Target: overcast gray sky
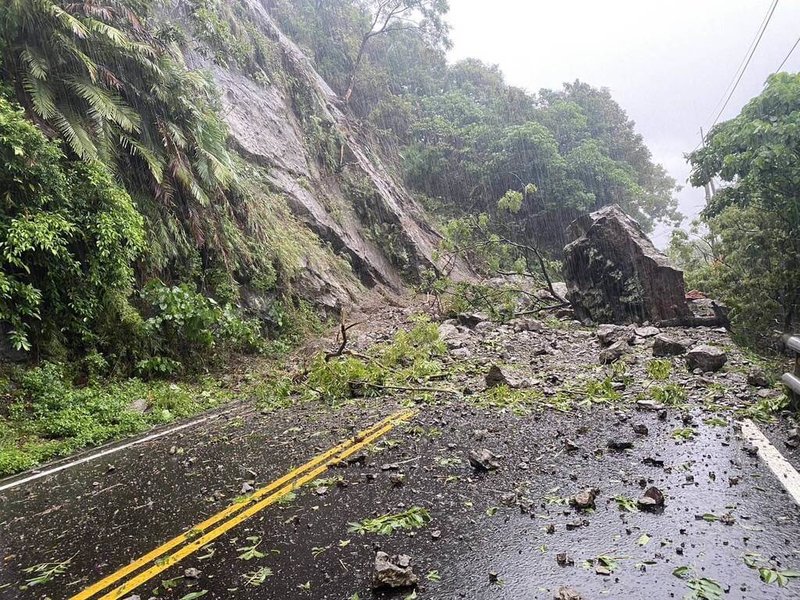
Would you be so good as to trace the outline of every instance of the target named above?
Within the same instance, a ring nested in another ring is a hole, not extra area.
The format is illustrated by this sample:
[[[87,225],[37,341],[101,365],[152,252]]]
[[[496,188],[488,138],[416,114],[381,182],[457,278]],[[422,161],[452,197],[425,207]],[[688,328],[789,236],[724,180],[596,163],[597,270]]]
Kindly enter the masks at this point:
[[[768,0],[672,0],[668,3],[654,0],[553,0],[451,0],[450,17],[453,45],[451,60],[472,56],[501,67],[509,83],[535,92],[544,87],[557,89],[564,82],[580,79],[596,86],[607,87],[633,120],[655,157],[685,189],[679,194],[680,210],[691,218],[703,207],[703,192],[686,184],[689,170],[682,155],[699,144],[699,127],[708,129],[726,91],[772,2]],[[766,77],[777,68],[800,35],[800,1],[781,0],[744,76],[721,119],[734,117],[746,102],[761,91]],[[800,70],[800,46],[782,70]],[[654,240],[660,247],[668,242],[668,230],[662,227],[655,232]]]

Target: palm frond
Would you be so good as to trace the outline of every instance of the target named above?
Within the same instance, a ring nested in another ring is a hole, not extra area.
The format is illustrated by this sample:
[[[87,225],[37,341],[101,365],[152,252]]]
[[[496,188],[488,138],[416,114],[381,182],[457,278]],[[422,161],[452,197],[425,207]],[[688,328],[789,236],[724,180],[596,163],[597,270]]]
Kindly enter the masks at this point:
[[[29,77],[25,75],[22,82],[23,87],[30,98],[31,105],[34,111],[42,118],[48,120],[52,118],[57,112],[55,105],[53,92],[49,85],[41,79]]]
[[[20,58],[27,69],[27,73],[33,78],[45,81],[48,75],[49,65],[45,57],[42,56],[32,48],[26,45],[20,53]]]
[[[119,96],[111,95],[102,88],[90,82],[73,77],[68,77],[64,79],[68,87],[87,102],[89,108],[88,112],[93,117],[99,119],[105,119],[117,124],[126,132],[137,131],[141,117],[128,106],[124,102]]]
[[[159,185],[163,183],[163,173],[165,164],[163,159],[150,149],[139,141],[126,135],[122,134],[119,137],[120,145],[133,156],[140,158],[145,162],[153,178]]]
[[[117,28],[93,18],[87,18],[85,22],[86,28],[90,31],[106,38],[116,47],[120,49],[128,49],[131,43],[127,35]]]
[[[80,123],[80,121],[74,114],[66,113],[56,110],[55,114],[49,119],[76,154],[83,159],[96,159],[98,154],[97,149],[90,136]]]
[[[66,29],[72,32],[72,34],[81,39],[86,39],[89,33],[87,29],[80,20],[63,9],[51,0],[37,0],[37,4],[48,14],[53,17]]]

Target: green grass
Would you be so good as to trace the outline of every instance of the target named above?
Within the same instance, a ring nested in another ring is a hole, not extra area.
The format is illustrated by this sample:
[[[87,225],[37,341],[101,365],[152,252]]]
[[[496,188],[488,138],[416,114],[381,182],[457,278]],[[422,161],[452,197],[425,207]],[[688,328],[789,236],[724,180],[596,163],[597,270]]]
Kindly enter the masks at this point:
[[[654,359],[647,362],[646,367],[647,373],[650,378],[657,381],[663,381],[668,379],[671,373],[672,367],[671,361],[664,359]]]
[[[685,389],[676,384],[668,384],[661,386],[656,386],[650,389],[650,396],[656,401],[667,406],[679,406],[685,403],[687,399],[687,394]]]
[[[207,379],[194,383],[177,384],[163,381],[144,382],[138,379],[96,382],[83,386],[74,385],[65,366],[46,362],[41,366],[26,370],[16,370],[4,379],[0,388],[0,476],[10,475],[32,467],[46,460],[67,455],[81,449],[144,431],[151,427],[187,417],[220,405],[231,397],[213,379]],[[133,403],[147,404],[143,413],[132,408]]]
[[[539,390],[533,389],[515,389],[503,384],[491,388],[482,393],[473,395],[467,398],[477,406],[484,408],[491,408],[499,410],[506,410],[510,411],[514,414],[521,415],[529,413],[531,409],[538,407],[542,408],[543,395]]]

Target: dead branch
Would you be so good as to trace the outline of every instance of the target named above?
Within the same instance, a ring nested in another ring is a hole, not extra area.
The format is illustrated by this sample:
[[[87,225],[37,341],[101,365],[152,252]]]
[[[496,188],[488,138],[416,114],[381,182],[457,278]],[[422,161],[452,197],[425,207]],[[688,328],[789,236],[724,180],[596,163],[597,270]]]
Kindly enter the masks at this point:
[[[434,392],[447,393],[460,396],[460,392],[456,390],[448,388],[429,387],[423,386],[410,386],[392,385],[369,383],[365,382],[361,385],[377,389],[392,390],[415,392]]]
[[[357,322],[346,325],[344,321],[343,314],[340,324],[340,332],[336,339],[340,339],[340,344],[336,351],[329,352],[331,351],[325,353],[325,358],[326,362],[333,358],[341,356],[345,353],[346,346],[348,341],[347,336],[347,331],[356,326],[361,324],[361,322]]]

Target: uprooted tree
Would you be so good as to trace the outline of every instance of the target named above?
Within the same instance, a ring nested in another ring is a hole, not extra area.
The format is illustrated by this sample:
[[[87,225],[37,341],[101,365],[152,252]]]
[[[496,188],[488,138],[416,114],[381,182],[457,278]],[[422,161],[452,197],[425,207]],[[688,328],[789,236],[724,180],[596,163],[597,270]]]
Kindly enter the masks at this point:
[[[452,283],[446,277],[430,280],[425,290],[434,294],[442,312],[456,312],[460,309],[478,309],[488,311],[492,317],[506,318],[520,315],[514,301],[521,295],[526,297],[526,314],[565,306],[569,303],[555,289],[550,272],[558,268],[535,244],[524,243],[521,228],[515,217],[531,194],[536,193],[536,187],[531,183],[518,190],[510,189],[501,197],[492,213],[469,214],[449,221],[443,228],[442,251],[449,260],[459,258],[467,262],[478,275],[487,278],[500,276],[509,278],[508,284],[488,286],[466,282]],[[513,283],[515,277],[529,280],[533,285],[517,285]],[[534,292],[541,287],[548,290],[550,298],[544,298]],[[447,306],[442,304],[441,296],[451,299]]]

